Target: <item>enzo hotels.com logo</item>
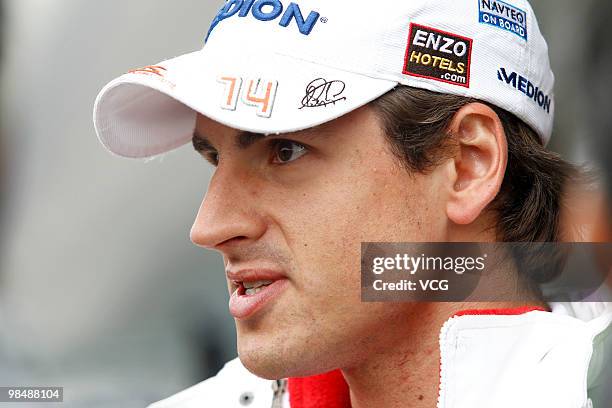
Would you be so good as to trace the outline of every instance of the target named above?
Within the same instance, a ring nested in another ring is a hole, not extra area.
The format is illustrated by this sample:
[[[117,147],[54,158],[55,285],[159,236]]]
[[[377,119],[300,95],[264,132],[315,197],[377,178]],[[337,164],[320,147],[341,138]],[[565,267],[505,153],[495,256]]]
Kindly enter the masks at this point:
[[[470,84],[470,70],[473,39],[456,34],[447,32],[434,28],[411,23],[403,71],[404,74],[438,81],[469,88]]]

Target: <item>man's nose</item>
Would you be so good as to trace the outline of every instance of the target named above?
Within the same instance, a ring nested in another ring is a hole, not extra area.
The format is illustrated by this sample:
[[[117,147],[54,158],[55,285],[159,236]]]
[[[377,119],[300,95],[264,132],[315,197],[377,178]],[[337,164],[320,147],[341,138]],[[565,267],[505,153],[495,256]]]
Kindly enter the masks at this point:
[[[191,230],[190,236],[192,243],[205,248],[222,251],[225,247],[245,241],[255,241],[264,234],[266,227],[264,220],[257,208],[256,197],[247,186],[252,185],[245,177],[240,178],[219,168],[212,179],[205,197],[200,207],[196,218]]]

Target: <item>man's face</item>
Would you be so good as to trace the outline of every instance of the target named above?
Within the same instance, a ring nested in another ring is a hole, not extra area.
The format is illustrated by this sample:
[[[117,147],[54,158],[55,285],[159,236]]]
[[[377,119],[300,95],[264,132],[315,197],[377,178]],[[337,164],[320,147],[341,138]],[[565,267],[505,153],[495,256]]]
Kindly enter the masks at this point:
[[[195,146],[217,167],[191,232],[193,243],[223,253],[231,298],[229,307],[236,320],[239,356],[246,367],[261,377],[274,378],[309,375],[358,365],[381,350],[392,347],[406,327],[411,308],[408,304],[361,303],[360,298],[360,242],[402,242],[443,240],[447,225],[444,202],[436,182],[442,175],[438,169],[427,175],[409,174],[392,154],[374,111],[366,106],[330,123],[307,131],[265,137],[245,134],[201,116],[197,119]],[[260,289],[246,291],[245,286],[257,286],[256,280],[272,283]]]

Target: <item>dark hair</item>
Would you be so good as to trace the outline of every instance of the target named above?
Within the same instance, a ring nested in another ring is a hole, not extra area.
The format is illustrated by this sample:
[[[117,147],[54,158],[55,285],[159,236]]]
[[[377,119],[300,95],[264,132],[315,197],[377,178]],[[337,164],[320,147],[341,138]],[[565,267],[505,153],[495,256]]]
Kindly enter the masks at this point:
[[[508,147],[508,166],[500,192],[488,209],[497,212],[498,224],[495,228],[498,242],[552,242],[560,240],[559,218],[564,187],[572,175],[577,173],[574,167],[559,156],[544,147],[535,131],[511,113],[486,103],[498,114],[506,134]],[[399,86],[371,103],[381,116],[383,127],[389,139],[393,152],[410,171],[426,172],[449,157],[449,147],[452,135],[447,131],[456,112],[468,103],[481,101],[474,99],[413,88],[405,86]]]

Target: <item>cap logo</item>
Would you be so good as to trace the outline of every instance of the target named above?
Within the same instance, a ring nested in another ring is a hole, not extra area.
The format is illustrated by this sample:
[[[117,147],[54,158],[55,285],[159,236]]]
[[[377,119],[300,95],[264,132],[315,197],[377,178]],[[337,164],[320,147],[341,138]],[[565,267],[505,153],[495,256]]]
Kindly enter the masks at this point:
[[[479,0],[479,23],[488,24],[513,33],[526,40],[528,39],[527,18],[527,13],[519,8],[511,5],[500,0]]]
[[[257,108],[256,115],[265,118],[271,118],[278,87],[278,81],[270,81],[259,78],[255,79],[247,79],[244,91],[242,88],[243,83],[243,79],[238,77],[224,76],[218,78],[218,82],[224,85],[224,94],[222,99],[221,108],[227,110],[236,111],[239,97],[242,91],[242,102],[248,106],[252,106]]]
[[[417,24],[411,23],[409,37],[409,42],[404,63],[403,74],[444,82],[469,88],[470,80],[470,69],[472,45],[472,39]]]
[[[299,32],[307,36],[311,33],[320,17],[319,13],[315,11],[311,11],[305,20],[298,4],[293,2],[285,8],[281,0],[228,0],[214,19],[206,37],[206,42],[212,32],[220,22],[236,15],[243,18],[250,15],[256,19],[263,22],[274,20],[280,16],[279,25],[283,27],[288,27],[293,19],[296,22]]]
[[[150,74],[158,76],[163,78],[165,76],[165,72],[168,70],[162,66],[146,66],[146,67],[135,69],[128,71],[129,74]]]
[[[168,70],[164,67],[160,65],[154,65],[130,70],[126,74],[134,74],[148,76],[160,81],[172,89],[176,87],[175,83],[167,79],[167,74]]]
[[[540,88],[536,86],[529,80],[516,72],[509,72],[503,67],[498,70],[498,80],[510,86],[523,93],[540,107],[547,113],[550,114],[552,102],[552,98],[543,92]]]

